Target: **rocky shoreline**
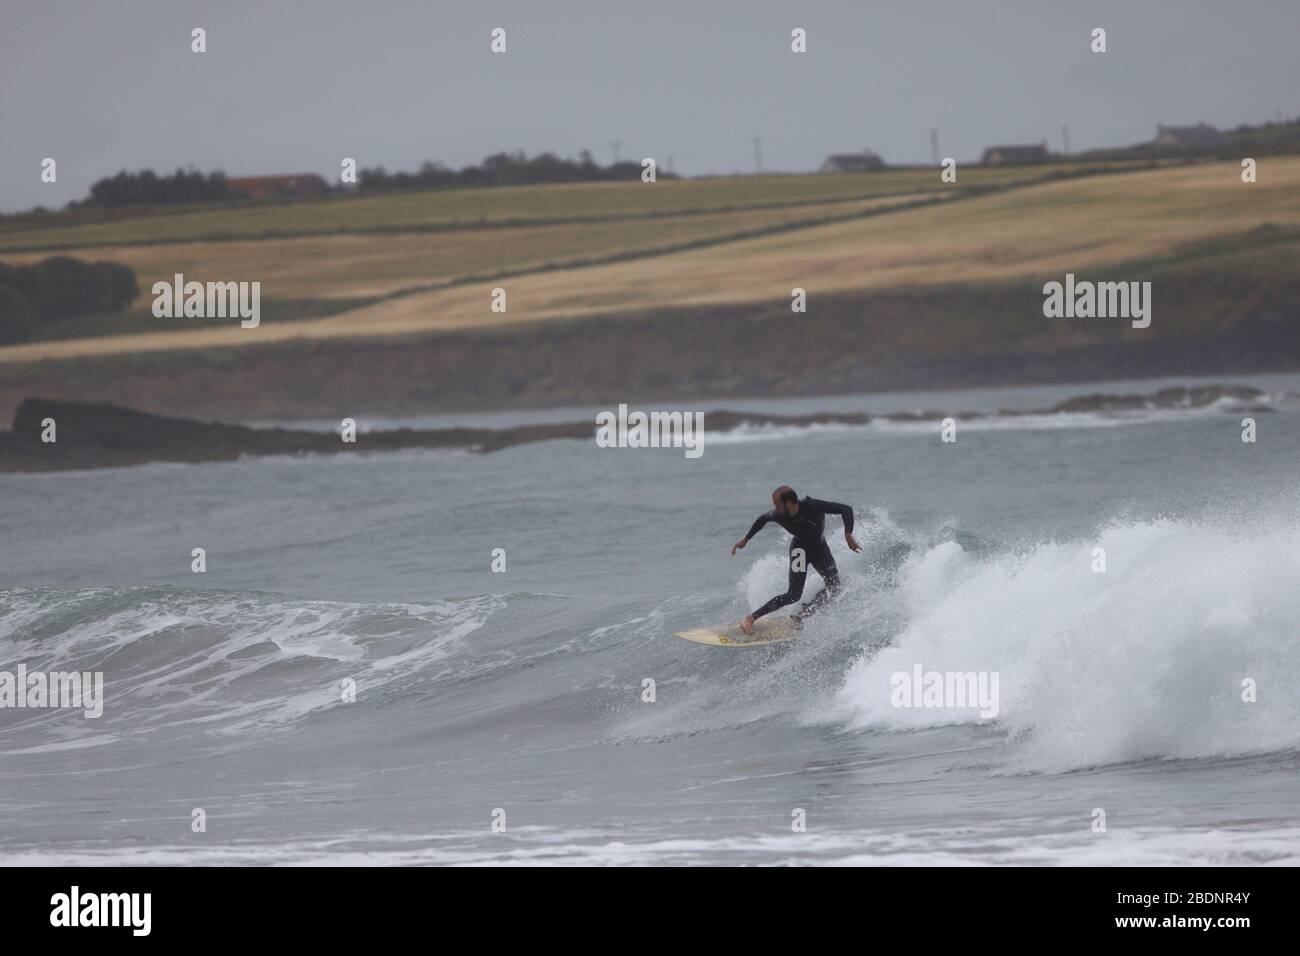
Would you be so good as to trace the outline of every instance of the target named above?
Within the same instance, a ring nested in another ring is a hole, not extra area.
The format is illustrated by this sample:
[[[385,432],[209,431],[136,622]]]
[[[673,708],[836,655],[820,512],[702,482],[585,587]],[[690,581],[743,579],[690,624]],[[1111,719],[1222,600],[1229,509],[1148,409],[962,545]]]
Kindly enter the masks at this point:
[[[0,472],[45,472],[134,466],[153,462],[197,463],[234,460],[246,456],[373,453],[410,449],[458,449],[486,453],[536,441],[593,439],[595,420],[520,425],[503,428],[392,429],[357,433],[355,442],[344,442],[339,432],[253,427],[164,416],[111,404],[30,398],[20,403],[9,431],[0,432]],[[822,413],[786,415],[720,409],[703,413],[706,428],[724,433],[742,426],[866,425],[874,421],[911,422],[955,418],[963,421],[1032,415],[1200,408],[1226,398],[1241,402],[1252,412],[1272,411],[1263,392],[1246,386],[1216,385],[1190,388],[1175,387],[1148,394],[1093,394],[1075,397],[1046,408],[980,412],[945,410],[911,412],[873,416],[862,413]],[[44,441],[52,421],[56,441]]]

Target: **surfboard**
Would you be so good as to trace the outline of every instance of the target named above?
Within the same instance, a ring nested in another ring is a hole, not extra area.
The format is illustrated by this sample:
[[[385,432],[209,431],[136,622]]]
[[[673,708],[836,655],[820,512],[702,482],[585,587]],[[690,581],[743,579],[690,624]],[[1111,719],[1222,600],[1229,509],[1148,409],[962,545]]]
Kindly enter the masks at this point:
[[[759,646],[792,640],[798,635],[799,627],[791,616],[765,617],[755,621],[754,635],[746,635],[740,627],[739,623],[674,632],[674,636],[697,643],[714,646],[743,647]]]

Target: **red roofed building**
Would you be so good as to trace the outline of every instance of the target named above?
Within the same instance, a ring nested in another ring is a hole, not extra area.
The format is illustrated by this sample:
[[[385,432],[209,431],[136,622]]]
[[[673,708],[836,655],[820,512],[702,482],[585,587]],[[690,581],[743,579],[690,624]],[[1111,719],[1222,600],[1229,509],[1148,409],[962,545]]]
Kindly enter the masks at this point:
[[[255,199],[262,199],[278,196],[300,196],[321,194],[328,191],[328,185],[322,177],[314,173],[226,178],[226,186],[232,192]]]

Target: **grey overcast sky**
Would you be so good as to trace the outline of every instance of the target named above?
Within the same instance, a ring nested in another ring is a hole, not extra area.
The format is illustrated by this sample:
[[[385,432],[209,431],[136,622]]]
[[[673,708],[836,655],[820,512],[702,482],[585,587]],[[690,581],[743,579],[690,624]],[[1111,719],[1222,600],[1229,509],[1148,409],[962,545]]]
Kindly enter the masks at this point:
[[[1074,150],[1149,140],[1157,123],[1235,125],[1300,114],[1300,0],[839,0],[823,2],[627,0],[312,0],[0,0],[0,210],[59,205],[85,195],[92,181],[125,168],[224,170],[230,175],[315,171],[335,181],[343,156],[397,171],[433,158],[459,168],[500,150],[550,151],[568,157],[585,148],[607,163],[617,139],[624,159],[651,156],[687,175],[753,171],[753,137],[761,137],[765,170],[814,170],[827,153],[871,148],[893,163],[930,162],[929,129],[938,127],[942,154],[973,161],[988,144],[1045,141],[1058,150],[1066,123]],[[507,30],[508,53],[491,54],[488,35],[495,26]],[[40,163],[47,156],[57,160],[58,183],[40,183]],[[1108,53],[1089,52],[1092,28],[1107,29]],[[190,30],[207,30],[208,53],[190,53]],[[807,29],[808,53],[790,52],[790,32]]]

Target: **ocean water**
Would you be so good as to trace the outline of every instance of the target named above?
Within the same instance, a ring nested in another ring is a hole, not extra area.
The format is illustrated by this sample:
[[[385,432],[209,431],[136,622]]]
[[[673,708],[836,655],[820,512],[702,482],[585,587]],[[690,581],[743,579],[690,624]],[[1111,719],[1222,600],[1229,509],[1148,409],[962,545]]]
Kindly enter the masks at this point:
[[[1228,400],[1201,409],[997,418],[959,425],[956,443],[939,442],[937,423],[706,431],[704,456],[689,460],[680,449],[602,449],[587,441],[555,441],[484,455],[458,451],[261,459],[44,475],[0,475],[0,670],[103,672],[103,716],[66,709],[0,708],[0,863],[716,864],[1300,864],[1300,376],[1219,379],[1265,389],[1264,412]],[[785,534],[771,526],[734,558],[728,554],[779,484],[855,507],[863,554],[850,554],[834,517],[827,534],[844,580],[844,593],[791,644],[749,649],[706,648],[673,638],[673,630],[735,620],[785,586]],[[1151,391],[1176,381],[697,404],[788,412],[1031,409],[1089,391]],[[935,671],[997,675],[996,717],[970,707],[897,707],[897,675]],[[456,417],[482,425],[592,415],[571,409]],[[1258,420],[1258,442],[1241,442],[1243,415]],[[206,549],[207,572],[190,570],[195,547]],[[507,570],[491,571],[499,547]]]

